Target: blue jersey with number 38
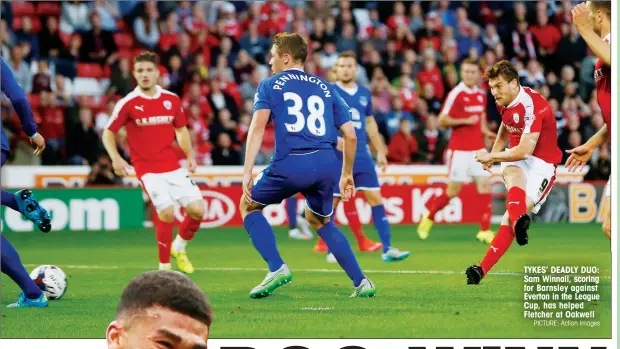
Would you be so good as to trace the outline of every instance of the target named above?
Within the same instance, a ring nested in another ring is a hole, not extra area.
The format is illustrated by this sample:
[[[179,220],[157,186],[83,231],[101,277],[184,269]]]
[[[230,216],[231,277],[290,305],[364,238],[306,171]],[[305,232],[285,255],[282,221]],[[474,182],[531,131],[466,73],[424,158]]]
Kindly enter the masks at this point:
[[[290,69],[279,73],[261,82],[257,90],[254,101],[254,112],[261,109],[268,109],[272,112],[270,117],[275,127],[275,154],[273,160],[278,160],[291,153],[299,153],[323,149],[331,149],[335,148],[340,127],[351,119],[349,107],[336,90],[335,86],[319,77],[306,73],[299,69]]]

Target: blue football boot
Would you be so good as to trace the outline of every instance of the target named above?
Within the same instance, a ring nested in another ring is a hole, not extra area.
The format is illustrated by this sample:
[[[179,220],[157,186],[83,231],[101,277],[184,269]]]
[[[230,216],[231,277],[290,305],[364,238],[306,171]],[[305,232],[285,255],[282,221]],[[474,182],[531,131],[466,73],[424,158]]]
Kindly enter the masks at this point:
[[[43,292],[37,299],[27,299],[24,293],[20,293],[18,300],[16,303],[9,304],[7,307],[10,308],[29,308],[27,307],[36,308],[43,308],[48,306],[48,299]]]
[[[26,189],[22,189],[16,193],[17,202],[19,210],[24,216],[35,224],[41,231],[46,233],[51,230],[51,218],[47,210],[40,205],[31,191]]]

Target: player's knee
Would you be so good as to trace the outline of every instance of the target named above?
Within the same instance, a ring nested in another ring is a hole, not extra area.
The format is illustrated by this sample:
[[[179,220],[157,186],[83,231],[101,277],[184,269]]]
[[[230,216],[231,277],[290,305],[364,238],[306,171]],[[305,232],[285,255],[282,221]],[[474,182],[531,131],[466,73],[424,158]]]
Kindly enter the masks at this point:
[[[506,212],[502,218],[501,223],[499,224],[503,225],[510,226],[510,220],[508,212]]]
[[[163,210],[158,212],[158,218],[162,221],[168,223],[172,223],[174,220],[174,211],[173,206],[170,206]]]
[[[366,199],[369,205],[372,207],[382,204],[382,199],[381,194],[379,190],[374,190],[370,191],[366,191],[365,194]]]
[[[484,181],[479,181],[477,184],[477,191],[481,194],[487,194],[491,192],[491,186],[489,181],[487,180],[482,180]]]
[[[606,237],[611,240],[611,224],[608,223],[610,222],[605,221],[602,226],[602,230]]]
[[[186,211],[189,216],[193,219],[197,220],[201,220],[204,216],[205,212],[204,203],[201,201],[197,201],[187,206]]]
[[[449,182],[446,188],[446,195],[450,198],[456,197],[460,192],[462,187],[461,183],[459,182]]]
[[[317,231],[330,221],[330,217],[322,217],[317,215],[312,212],[308,212],[308,210],[306,210],[306,219],[309,225],[316,231]]]
[[[255,203],[249,203],[243,198],[242,198],[239,205],[239,210],[243,219],[249,214],[252,212],[262,210],[263,206],[259,205]]]

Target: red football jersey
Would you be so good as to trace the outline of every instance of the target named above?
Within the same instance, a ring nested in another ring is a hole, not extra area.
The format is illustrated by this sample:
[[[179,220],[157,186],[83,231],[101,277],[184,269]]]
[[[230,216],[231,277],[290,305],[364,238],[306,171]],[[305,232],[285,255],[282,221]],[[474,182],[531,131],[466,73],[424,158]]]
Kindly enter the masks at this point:
[[[177,170],[180,165],[173,149],[173,143],[175,139],[175,128],[185,127],[187,123],[179,96],[156,85],[156,94],[151,97],[143,93],[138,87],[118,102],[114,109],[107,127],[111,131],[117,133],[122,126],[126,126],[127,140],[129,145],[131,161],[139,178],[146,173],[162,173]]]
[[[497,106],[502,117],[502,122],[507,131],[510,133],[510,147],[516,147],[519,143],[522,135],[530,133],[540,133],[538,140],[532,155],[548,163],[557,164],[561,162],[562,158],[562,153],[557,144],[557,126],[555,117],[548,102],[542,95],[528,87],[521,87],[516,99],[507,107]]]
[[[595,81],[597,93],[597,99],[601,112],[606,124],[607,124],[609,139],[611,139],[612,126],[611,123],[611,86],[612,82],[611,77],[611,67],[606,65],[598,58],[595,65]],[[604,39],[606,42],[610,43],[610,32]]]
[[[481,128],[482,115],[486,110],[486,93],[478,87],[468,88],[462,81],[448,93],[440,114],[446,114],[455,119],[465,119],[475,115],[480,117],[478,122],[473,125],[465,125],[453,127],[448,147],[452,150],[472,151],[479,150],[484,148],[484,137]]]

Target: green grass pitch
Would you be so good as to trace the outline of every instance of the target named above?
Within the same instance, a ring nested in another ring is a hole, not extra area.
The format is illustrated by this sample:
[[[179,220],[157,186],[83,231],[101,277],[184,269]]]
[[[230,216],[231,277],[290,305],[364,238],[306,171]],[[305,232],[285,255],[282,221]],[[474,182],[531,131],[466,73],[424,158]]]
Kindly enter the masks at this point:
[[[393,226],[393,244],[398,248],[412,250],[412,256],[404,262],[388,264],[380,261],[380,253],[356,253],[368,277],[377,285],[378,297],[370,299],[349,299],[353,286],[337,265],[327,264],[323,255],[312,252],[313,241],[296,241],[288,239],[285,227],[276,229],[281,254],[294,273],[293,283],[277,290],[271,298],[251,301],[247,293],[265,277],[265,265],[242,228],[220,228],[200,231],[187,250],[197,271],[190,276],[208,293],[214,309],[215,320],[212,330],[213,338],[609,338],[611,334],[611,262],[610,245],[597,224],[553,224],[535,223],[530,230],[530,244],[523,248],[514,243],[504,257],[479,286],[466,286],[463,271],[470,265],[481,260],[487,247],[475,240],[476,226],[436,226],[427,241],[418,241],[414,226]],[[68,290],[63,299],[51,302],[48,309],[6,309],[6,304],[15,300],[19,290],[5,275],[2,279],[1,334],[3,338],[104,338],[106,327],[113,318],[122,287],[135,275],[158,265],[153,229],[96,232],[6,233],[7,238],[16,246],[29,270],[40,264],[58,264],[68,275]],[[601,268],[600,301],[588,307],[596,312],[600,327],[536,327],[531,320],[523,320],[523,265],[562,265],[595,265]],[[367,226],[366,231],[376,240],[374,229]]]

